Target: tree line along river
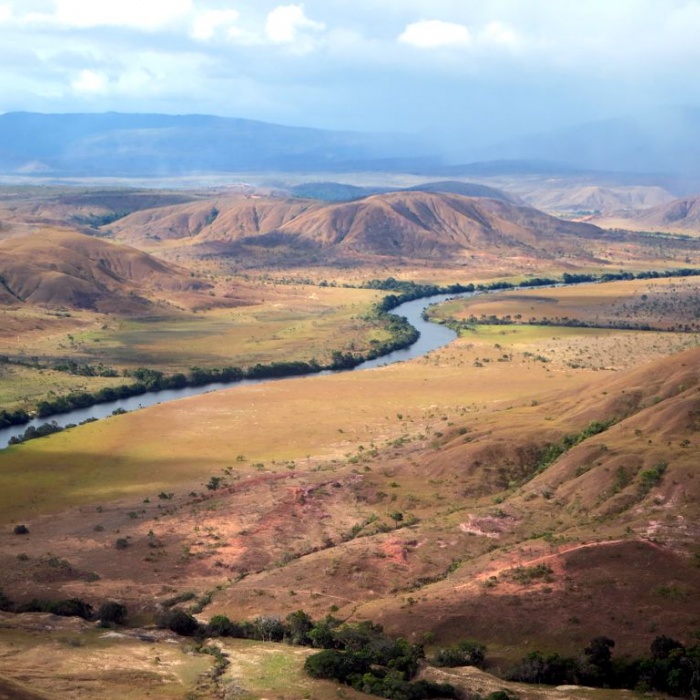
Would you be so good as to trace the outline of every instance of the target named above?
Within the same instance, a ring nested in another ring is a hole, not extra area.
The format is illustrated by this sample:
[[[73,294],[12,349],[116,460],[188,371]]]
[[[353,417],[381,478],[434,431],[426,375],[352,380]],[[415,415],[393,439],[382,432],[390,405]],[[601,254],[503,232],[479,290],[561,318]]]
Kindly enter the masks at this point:
[[[36,428],[49,422],[61,428],[92,420],[99,420],[110,416],[115,412],[130,411],[165,402],[225,389],[233,390],[237,388],[285,379],[283,376],[257,379],[242,379],[233,383],[212,383],[201,386],[190,386],[177,389],[167,389],[102,403],[54,415],[49,418],[34,418],[30,422],[0,429],[0,449],[7,447],[11,439],[23,435],[28,428]],[[306,377],[339,372],[356,372],[384,366],[419,357],[446,345],[457,337],[456,332],[444,326],[424,320],[423,313],[429,306],[454,298],[469,296],[474,293],[463,294],[443,294],[407,301],[392,309],[391,314],[404,317],[419,333],[418,339],[408,347],[390,352],[377,358],[365,361],[351,368],[327,371],[292,378],[296,380],[302,380]]]

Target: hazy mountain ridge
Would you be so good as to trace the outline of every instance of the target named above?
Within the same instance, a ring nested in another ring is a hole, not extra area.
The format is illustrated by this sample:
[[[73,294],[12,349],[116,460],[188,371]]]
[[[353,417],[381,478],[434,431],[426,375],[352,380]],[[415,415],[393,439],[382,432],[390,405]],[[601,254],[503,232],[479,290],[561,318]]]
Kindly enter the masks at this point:
[[[635,210],[646,209],[671,202],[674,198],[672,194],[660,187],[631,186],[625,187],[607,187],[596,185],[583,185],[578,186],[544,189],[528,194],[522,194],[524,200],[532,206],[547,211],[571,212],[575,211],[607,213],[622,210]]]
[[[28,172],[85,175],[126,175],[147,176],[196,172],[212,172],[337,169],[346,166],[361,167],[364,162],[403,160],[416,163],[433,154],[416,136],[333,131],[301,127],[290,127],[249,120],[201,115],[176,116],[153,114],[42,114],[17,112],[0,115],[0,169],[6,172]]]
[[[693,196],[674,200],[669,203],[660,205],[634,217],[634,221],[638,224],[647,226],[653,229],[662,229],[667,228],[700,231],[700,195]]]
[[[586,169],[611,172],[656,173],[674,173],[689,176],[700,175],[700,110],[692,108],[667,108],[648,111],[629,116],[577,125],[515,139],[481,149],[474,154],[476,160],[543,160],[582,170]]]
[[[128,114],[115,112],[98,114],[45,114],[17,112],[0,115],[0,172],[31,176],[59,175],[144,177],[171,176],[198,173],[297,171],[302,172],[408,172],[434,175],[486,177],[505,174],[526,175],[550,173],[571,176],[587,172],[652,174],[658,182],[671,175],[686,177],[700,177],[700,112],[692,109],[676,109],[578,125],[464,151],[459,159],[467,162],[454,164],[454,145],[438,144],[437,135],[361,133],[279,125],[244,119],[201,115]]]
[[[336,202],[357,200],[377,194],[384,194],[392,192],[413,191],[448,193],[458,194],[471,197],[483,197],[515,202],[517,198],[497,188],[478,183],[465,182],[446,180],[447,181],[429,182],[403,188],[396,187],[366,186],[362,187],[343,183],[329,182],[310,182],[292,187],[290,193],[294,196],[321,200],[328,202]]]

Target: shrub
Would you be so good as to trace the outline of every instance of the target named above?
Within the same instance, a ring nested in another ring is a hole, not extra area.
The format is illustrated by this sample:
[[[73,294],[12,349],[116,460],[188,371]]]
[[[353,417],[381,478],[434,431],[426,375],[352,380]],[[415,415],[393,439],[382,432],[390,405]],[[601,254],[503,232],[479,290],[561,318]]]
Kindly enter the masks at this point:
[[[4,593],[2,589],[0,589],[0,611],[13,611],[15,606],[11,599],[7,597]]]
[[[122,625],[126,621],[127,615],[127,609],[125,605],[117,602],[110,601],[103,604],[98,611],[97,616],[102,626],[107,626],[111,624]]]
[[[91,605],[78,598],[71,598],[50,603],[48,611],[56,615],[70,617],[74,616],[89,620],[92,616],[93,609]]]
[[[157,618],[157,626],[163,629],[168,629],[179,635],[186,636],[193,636],[200,628],[198,621],[191,615],[180,609],[172,609],[164,612]]]
[[[216,615],[209,621],[204,630],[205,636],[210,637],[235,637],[239,636],[240,627],[235,624],[225,615]]]
[[[37,612],[50,613],[56,615],[70,617],[76,616],[88,620],[92,617],[92,606],[81,599],[76,598],[57,600],[41,600],[35,598],[27,602],[17,605],[15,609],[16,613]]]
[[[369,662],[357,655],[330,649],[326,649],[308,657],[305,662],[304,669],[311,677],[322,679],[334,679],[345,683],[351,675],[362,674],[369,670]]]
[[[456,647],[440,648],[436,653],[433,662],[436,666],[443,667],[473,666],[482,667],[485,659],[485,646],[475,642],[466,641],[459,643]]]
[[[27,526],[23,524],[19,524],[15,526],[13,530],[14,534],[18,535],[29,534],[29,530]]]

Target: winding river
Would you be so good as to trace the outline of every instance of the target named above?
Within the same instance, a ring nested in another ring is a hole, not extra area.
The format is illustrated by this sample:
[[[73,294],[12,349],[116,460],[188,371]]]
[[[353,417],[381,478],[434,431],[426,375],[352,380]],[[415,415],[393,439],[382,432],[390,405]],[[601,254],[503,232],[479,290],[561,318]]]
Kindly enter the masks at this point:
[[[89,407],[34,420],[23,425],[0,429],[0,449],[7,447],[11,438],[22,434],[30,426],[38,426],[48,422],[54,422],[62,427],[71,424],[77,424],[90,419],[101,419],[109,416],[116,410],[130,411],[165,402],[223,389],[230,389],[273,381],[281,381],[285,378],[267,378],[263,379],[246,379],[233,383],[214,383],[199,387],[186,387],[182,389],[158,391],[115,401],[102,403]],[[421,333],[419,339],[409,347],[391,352],[378,358],[366,361],[349,370],[337,370],[337,372],[356,372],[384,366],[422,356],[451,342],[458,334],[445,326],[425,321],[421,316],[426,307],[454,298],[471,296],[472,292],[454,295],[437,295],[405,302],[389,312],[404,317]],[[335,372],[325,371],[319,374],[330,374]]]

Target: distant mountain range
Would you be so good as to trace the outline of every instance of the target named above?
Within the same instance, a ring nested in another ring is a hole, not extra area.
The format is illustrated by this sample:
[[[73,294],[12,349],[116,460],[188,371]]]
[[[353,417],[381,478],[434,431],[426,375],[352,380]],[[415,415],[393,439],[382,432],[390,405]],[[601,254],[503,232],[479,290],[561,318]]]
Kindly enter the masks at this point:
[[[17,112],[0,115],[0,172],[32,175],[117,176],[156,176],[203,173],[254,171],[338,171],[358,169],[402,170],[434,166],[439,162],[418,137],[409,135],[342,132],[276,125],[250,120],[199,115],[175,116],[155,114],[44,114]]]
[[[469,197],[486,197],[502,201],[515,202],[516,198],[499,189],[481,184],[448,180],[444,181],[424,183],[406,188],[357,186],[334,182],[311,182],[293,186],[289,192],[295,197],[315,199],[330,202],[352,201],[373,195],[399,191],[410,192],[416,191],[425,192],[434,192],[458,194]]]
[[[653,231],[688,233],[700,232],[700,194],[675,200],[639,212],[619,221],[620,226],[628,226],[632,228]]]
[[[593,172],[655,177],[658,185],[660,176],[700,179],[700,109],[672,109],[575,126],[472,149],[466,163],[455,163],[454,149],[448,143],[438,147],[438,135],[347,132],[286,126],[243,119],[198,115],[179,115],[110,113],[96,114],[45,114],[17,112],[0,115],[0,173],[32,176],[97,176],[147,177],[240,172],[401,172],[443,177],[554,174],[572,177]]]

